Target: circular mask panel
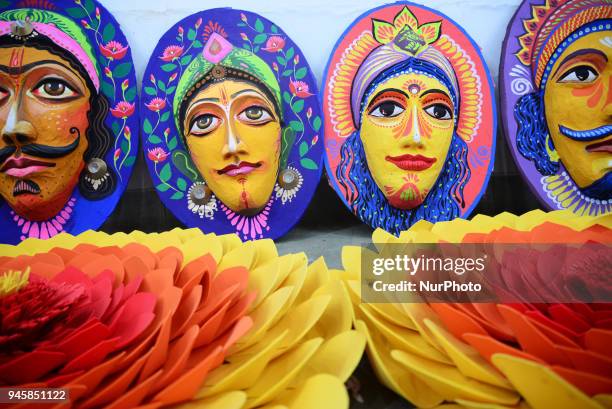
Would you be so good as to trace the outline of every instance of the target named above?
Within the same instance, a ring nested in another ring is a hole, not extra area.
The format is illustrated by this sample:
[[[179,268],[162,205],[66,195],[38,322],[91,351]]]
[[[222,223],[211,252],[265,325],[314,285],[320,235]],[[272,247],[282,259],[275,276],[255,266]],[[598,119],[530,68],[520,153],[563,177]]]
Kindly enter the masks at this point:
[[[62,232],[77,234],[89,229],[97,229],[110,215],[127,185],[138,151],[139,120],[138,116],[136,82],[129,46],[116,20],[98,2],[91,0],[74,1],[49,0],[40,2],[25,1],[1,2],[0,10],[0,169],[0,242],[14,244],[26,238],[48,238]]]
[[[216,233],[238,233],[242,239],[278,238],[287,232],[301,218],[318,184],[322,168],[322,122],[314,77],[300,50],[277,25],[254,13],[230,9],[213,9],[200,12],[183,19],[164,34],[154,51],[144,75],[142,105],[142,133],[145,158],[158,194],[164,203],[185,225]]]
[[[509,25],[503,49],[500,70],[502,118],[506,138],[518,167],[532,190],[548,209],[569,209],[579,215],[602,215],[612,213],[612,2],[604,0],[589,1],[523,1]]]
[[[490,77],[477,46],[456,23],[436,11],[409,3],[398,3],[371,10],[360,17],[346,30],[336,45],[326,70],[324,95],[326,166],[330,182],[347,207],[366,224],[397,234],[422,219],[434,222],[467,216],[475,206],[487,184],[493,165],[496,126],[494,100]]]

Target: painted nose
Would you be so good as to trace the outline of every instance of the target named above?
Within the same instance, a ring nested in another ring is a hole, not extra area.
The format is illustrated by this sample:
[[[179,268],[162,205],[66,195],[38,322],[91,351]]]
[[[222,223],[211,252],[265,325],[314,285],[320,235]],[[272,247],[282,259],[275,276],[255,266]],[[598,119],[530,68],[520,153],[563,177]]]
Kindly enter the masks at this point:
[[[28,121],[22,118],[22,115],[20,114],[17,102],[14,102],[10,108],[5,124],[2,130],[2,140],[6,145],[20,147],[34,142],[37,138],[37,133],[35,127]]]
[[[226,143],[222,149],[222,153],[224,157],[229,157],[241,153],[246,153],[244,149],[244,144],[238,135],[235,129],[234,130],[234,126],[230,121],[228,128]]]
[[[420,127],[419,127],[417,107],[415,105],[412,109],[411,116],[405,129],[403,135],[403,139],[404,145],[409,146],[422,146],[422,135]]]

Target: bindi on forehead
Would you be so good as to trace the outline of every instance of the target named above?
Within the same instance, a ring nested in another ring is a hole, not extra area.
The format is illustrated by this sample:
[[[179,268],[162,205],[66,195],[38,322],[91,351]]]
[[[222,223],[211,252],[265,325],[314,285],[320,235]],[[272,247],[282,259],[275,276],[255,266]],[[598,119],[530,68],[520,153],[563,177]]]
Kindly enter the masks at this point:
[[[414,78],[416,79],[411,79],[407,81],[402,85],[402,89],[408,92],[409,95],[411,95],[415,96],[428,89],[428,87],[424,82],[419,79]]]

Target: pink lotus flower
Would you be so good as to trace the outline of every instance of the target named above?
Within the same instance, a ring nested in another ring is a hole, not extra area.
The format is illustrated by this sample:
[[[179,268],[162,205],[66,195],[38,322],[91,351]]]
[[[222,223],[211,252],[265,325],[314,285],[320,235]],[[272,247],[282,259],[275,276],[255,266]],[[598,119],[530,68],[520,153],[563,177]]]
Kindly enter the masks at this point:
[[[114,60],[119,60],[125,57],[128,50],[128,45],[125,46],[120,43],[116,41],[110,41],[105,45],[100,45],[99,47],[102,54],[107,58]]]
[[[173,61],[180,57],[183,53],[184,49],[182,46],[175,45],[171,45],[171,46],[166,47],[163,52],[163,55],[159,58],[167,62]]]
[[[165,108],[166,104],[166,100],[162,98],[156,97],[157,98],[153,98],[150,102],[145,104],[146,107],[150,110],[154,112],[157,112]]]
[[[266,47],[265,47],[261,49],[270,52],[278,52],[282,50],[285,45],[285,39],[279,36],[272,36],[270,37],[269,37],[266,43]]]
[[[164,152],[163,148],[157,147],[152,149],[148,150],[148,159],[156,163],[164,162],[168,157],[170,153]]]
[[[119,101],[114,108],[110,109],[112,115],[118,118],[126,119],[134,113],[135,107],[135,103],[130,103],[126,101]]]
[[[295,81],[291,80],[289,86],[291,93],[295,96],[299,98],[306,98],[311,96],[315,94],[313,94],[309,92],[309,85],[306,83],[302,81]]]

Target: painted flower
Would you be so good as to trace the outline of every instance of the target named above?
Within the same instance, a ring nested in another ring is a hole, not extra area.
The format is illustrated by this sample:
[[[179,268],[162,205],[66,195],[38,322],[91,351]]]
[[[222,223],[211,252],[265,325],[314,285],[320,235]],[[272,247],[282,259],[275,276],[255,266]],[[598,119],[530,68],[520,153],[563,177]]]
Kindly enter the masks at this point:
[[[303,184],[303,177],[299,171],[292,166],[288,166],[288,168],[281,172],[279,183],[276,185],[274,190],[276,199],[280,199],[282,204],[290,203],[296,196]]]
[[[202,22],[203,21],[201,17],[199,18],[198,19],[195,24],[195,28],[197,29],[201,26]]]
[[[214,215],[218,208],[217,200],[215,196],[211,195],[205,203],[203,202],[202,197],[197,197],[198,188],[201,192],[203,188],[206,184],[202,182],[194,182],[189,189],[187,195],[188,205],[188,209],[201,218],[207,217],[205,218],[212,220],[214,219]]]
[[[124,129],[124,135],[127,140],[130,140],[131,138],[131,131],[130,127],[126,125]]]
[[[155,76],[152,74],[150,74],[150,78],[149,79],[151,83],[155,84],[156,82]]]
[[[109,77],[107,78],[111,78],[113,77],[112,72],[109,67],[104,67],[104,72],[105,76]]]
[[[121,149],[119,148],[117,148],[114,153],[114,157],[115,161],[119,158],[121,153]]]
[[[130,80],[126,79],[122,82],[121,87],[121,88],[124,92],[129,86],[129,81]]]
[[[119,60],[125,57],[128,50],[128,46],[126,44],[125,46],[120,43],[116,41],[112,40],[105,44],[99,46],[101,53],[107,58],[114,60]]]
[[[241,32],[240,35],[243,41],[248,41],[249,39],[247,35],[243,32]]]
[[[178,72],[177,74],[176,72],[172,74],[169,78],[168,82],[170,83],[172,82],[177,78],[178,74]]]
[[[261,49],[270,52],[278,52],[282,50],[286,43],[284,38],[283,38],[279,36],[270,36],[266,42],[266,46]]]
[[[149,149],[147,153],[148,159],[156,163],[164,162],[168,157],[169,153],[164,151],[164,149],[160,147],[155,147],[157,148]]]
[[[168,62],[176,60],[178,58],[182,55],[184,50],[183,46],[174,45],[170,45],[164,49],[163,54],[160,58],[164,61]]]
[[[273,69],[274,71],[278,72],[279,70],[278,64],[275,62],[272,63]]]
[[[184,32],[184,30],[182,26],[179,26],[178,29],[178,34],[181,38],[183,36]]]
[[[315,94],[313,94],[309,92],[309,85],[303,81],[297,81],[291,80],[289,86],[291,93],[295,96],[299,98],[306,98],[311,96]]]
[[[130,103],[126,101],[121,101],[116,104],[115,108],[109,109],[114,117],[125,119],[129,117],[134,113],[135,109],[135,103]]]
[[[312,140],[311,143],[312,147],[313,146],[318,142],[319,136],[317,135],[315,135]]]
[[[145,106],[150,110],[154,112],[158,112],[166,107],[166,100],[163,98],[157,97],[152,99],[149,103],[145,103]]]

